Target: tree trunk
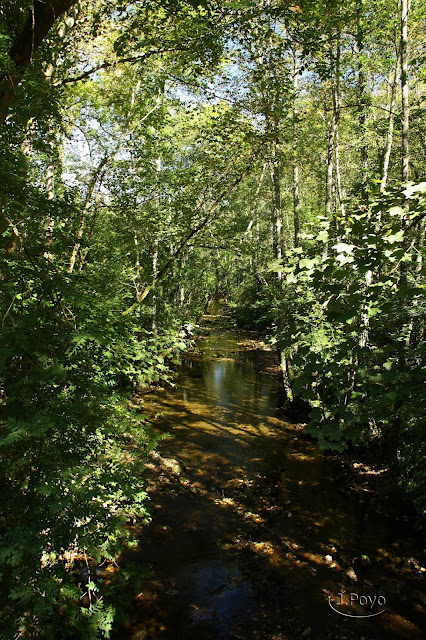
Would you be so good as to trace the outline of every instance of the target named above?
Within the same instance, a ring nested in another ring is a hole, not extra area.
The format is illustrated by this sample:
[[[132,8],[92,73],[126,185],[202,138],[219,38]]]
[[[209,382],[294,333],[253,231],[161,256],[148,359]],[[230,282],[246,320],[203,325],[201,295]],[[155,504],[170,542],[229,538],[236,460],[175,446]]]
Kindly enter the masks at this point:
[[[394,111],[396,104],[396,89],[398,70],[398,59],[397,61],[395,71],[389,76],[390,90],[390,96],[388,105],[389,111],[388,124],[388,128],[385,147],[383,152],[383,156],[381,174],[381,191],[385,191],[387,183],[390,159],[392,148],[394,124]]]
[[[363,349],[367,347],[369,342],[369,325],[370,325],[368,313],[368,304],[364,304],[362,314],[362,324],[363,328],[360,339],[360,347]],[[368,301],[369,295],[369,288],[371,287],[373,279],[373,273],[371,270],[367,270],[365,277],[365,290],[364,299]]]
[[[157,235],[154,241],[153,251],[152,258],[152,273],[153,281],[156,282],[158,275],[158,250],[159,244]],[[152,309],[152,332],[155,337],[157,334],[157,305],[156,284],[153,285],[152,292],[153,290],[152,301],[153,306]]]
[[[300,199],[299,176],[299,169],[297,153],[298,141],[298,108],[297,110],[298,87],[297,52],[293,51],[293,90],[294,94],[293,99],[293,142],[292,146],[293,152],[292,158],[293,170],[293,210],[294,232],[294,245],[295,247],[299,246],[300,220]]]
[[[47,2],[43,0],[34,0],[32,8],[28,10],[28,18],[22,30],[13,41],[9,53],[9,57],[12,67],[9,72],[5,71],[0,75],[0,127],[4,122],[6,117],[17,87],[21,81],[26,69],[32,61],[34,55],[57,19],[61,17],[70,7],[76,4],[77,0],[51,0]]]
[[[419,307],[419,300],[415,299],[412,306],[415,313],[411,323],[407,346],[414,346],[418,344],[422,338],[423,331],[422,328],[423,325],[422,320],[422,313]],[[421,285],[421,279],[423,268],[423,258],[425,242],[425,224],[423,219],[420,223],[418,229],[416,243],[418,250],[416,262],[416,276],[415,281],[417,285]]]
[[[272,197],[272,213],[273,235],[273,248],[274,258],[277,260],[281,260],[284,252],[283,239],[281,199],[280,176],[280,145],[278,139],[275,139],[274,150],[271,165]],[[277,276],[280,281],[283,272],[278,272]]]
[[[259,222],[257,213],[259,202],[259,197],[265,174],[267,167],[267,161],[263,165],[261,174],[257,184],[250,211],[250,219],[249,224],[241,239],[241,245],[249,232],[251,237],[250,242],[253,250],[251,254],[251,269],[253,274],[257,273],[259,240]]]
[[[400,46],[401,68],[401,86],[402,108],[402,165],[401,167],[402,181],[406,183],[409,179],[409,97],[408,74],[408,57],[407,53],[408,37],[408,19],[410,7],[410,0],[401,0],[401,31]]]
[[[402,181],[407,182],[409,178],[409,110],[408,75],[407,45],[408,39],[408,17],[410,5],[410,0],[401,0],[400,30],[401,28],[400,51],[401,75],[402,119],[402,141],[401,167]],[[394,484],[400,477],[400,468],[398,456],[402,426],[402,413],[404,404],[407,400],[407,393],[401,390],[400,395],[393,408],[394,418],[385,439],[390,473]],[[400,290],[399,299],[399,310],[402,318],[406,317],[406,299],[404,293],[407,283],[408,276],[407,271],[407,263],[401,261],[400,265],[399,286]],[[402,376],[406,368],[406,350],[409,345],[401,339],[398,343],[398,370]],[[401,332],[405,332],[407,325],[402,320],[400,328]],[[407,216],[403,216],[402,225],[407,230]],[[406,208],[408,213],[408,202]]]
[[[336,54],[334,70],[333,95],[333,111],[334,133],[334,151],[335,171],[337,195],[338,202],[342,218],[345,218],[345,211],[344,198],[341,180],[340,161],[339,138],[340,110],[340,35],[336,47]]]
[[[330,121],[327,122],[327,141],[326,164],[326,176],[325,199],[325,215],[329,221],[331,217],[332,203],[333,178],[334,134],[334,118],[332,117]]]
[[[159,230],[157,229],[153,245],[152,264],[152,276],[153,280],[152,295],[152,332],[155,337],[157,334],[157,305],[156,284],[158,273],[158,260],[159,238]],[[157,157],[155,162],[156,166],[157,178],[156,201],[157,218],[158,224],[160,221],[160,187],[159,180],[162,166],[161,157]]]
[[[358,93],[359,113],[358,117],[359,133],[361,142],[360,155],[360,195],[363,201],[367,199],[368,163],[368,149],[366,135],[366,124],[367,120],[366,113],[367,106],[366,83],[363,55],[364,57],[364,32],[362,23],[363,13],[363,0],[357,0],[357,31],[356,38],[358,57]]]
[[[55,224],[55,220],[52,213],[49,211],[46,218],[45,225],[45,247],[44,256],[46,260],[52,260],[52,255],[49,250],[49,248],[52,242]],[[54,163],[52,156],[51,158],[46,170],[45,179],[47,198],[49,201],[54,199]],[[53,157],[54,152],[54,139],[51,139],[49,146]]]

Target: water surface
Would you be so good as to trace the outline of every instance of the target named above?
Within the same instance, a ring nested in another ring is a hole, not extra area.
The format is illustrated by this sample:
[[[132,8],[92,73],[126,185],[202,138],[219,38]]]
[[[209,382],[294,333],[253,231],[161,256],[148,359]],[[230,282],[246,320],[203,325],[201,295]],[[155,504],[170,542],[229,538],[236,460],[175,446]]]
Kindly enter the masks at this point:
[[[142,587],[131,608],[131,621],[119,637],[181,640],[194,639],[268,638],[277,640],[302,637],[321,638],[423,638],[422,627],[426,629],[422,579],[426,573],[412,567],[416,544],[406,521],[394,522],[373,502],[367,490],[349,495],[341,490],[337,463],[319,452],[315,444],[307,440],[299,426],[286,422],[281,410],[282,390],[274,371],[274,353],[267,357],[257,349],[246,350],[248,335],[214,328],[182,366],[174,388],[162,389],[143,396],[144,410],[156,415],[155,430],[169,435],[151,461],[152,478],[150,488],[154,521],[142,532],[139,549],[127,560],[142,568],[149,563],[154,574]],[[350,593],[386,598],[386,607],[367,608],[349,600]],[[342,599],[349,601],[335,608],[351,616],[387,611],[370,619],[356,619],[334,613],[328,604]]]

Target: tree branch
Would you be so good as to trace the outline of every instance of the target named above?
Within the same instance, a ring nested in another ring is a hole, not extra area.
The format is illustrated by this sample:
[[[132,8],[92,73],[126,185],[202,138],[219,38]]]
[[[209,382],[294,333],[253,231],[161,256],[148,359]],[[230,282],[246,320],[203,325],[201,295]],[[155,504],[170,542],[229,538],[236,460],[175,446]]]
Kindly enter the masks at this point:
[[[176,48],[170,48],[166,49],[161,49],[151,50],[139,56],[129,56],[110,62],[106,61],[99,65],[88,70],[77,76],[73,76],[63,79],[60,84],[66,84],[76,82],[78,82],[87,78],[98,71],[116,66],[120,64],[129,63],[135,63],[146,60],[148,58],[153,55],[174,51],[176,51]]]
[[[372,108],[379,109],[393,115],[394,117],[401,118],[400,114],[396,113],[389,109],[388,108],[377,105],[367,105]],[[358,108],[361,106],[367,106],[365,105],[361,105],[360,103],[357,103],[353,104],[343,105],[339,106],[339,110],[349,108]],[[325,113],[333,110],[333,107],[324,109]]]

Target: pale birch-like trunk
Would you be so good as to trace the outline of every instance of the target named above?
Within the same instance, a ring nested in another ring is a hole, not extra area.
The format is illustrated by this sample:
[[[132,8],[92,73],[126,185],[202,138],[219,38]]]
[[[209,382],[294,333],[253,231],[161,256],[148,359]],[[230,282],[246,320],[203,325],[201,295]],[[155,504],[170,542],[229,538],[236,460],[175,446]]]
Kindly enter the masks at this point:
[[[345,212],[344,195],[342,186],[340,164],[339,132],[341,100],[340,91],[340,33],[336,48],[336,54],[334,70],[333,95],[333,100],[334,144],[335,177],[336,181],[337,198],[342,218],[345,218]]]
[[[152,276],[154,284],[152,288],[152,332],[155,337],[157,334],[157,304],[156,285],[158,274],[158,253],[159,245],[158,230],[153,243],[152,264]],[[159,156],[156,160],[156,169],[158,181],[157,182],[156,203],[157,217],[158,223],[160,218],[160,200],[159,185],[158,183],[161,170],[161,159]]]
[[[363,329],[361,334],[360,343],[361,348],[365,348],[368,344],[369,340],[369,326],[368,305],[365,303],[364,308],[362,315],[362,323]],[[365,294],[364,298],[368,298],[368,291],[371,286],[373,279],[373,273],[371,270],[367,270],[365,278],[365,287],[366,285]]]
[[[326,177],[325,200],[325,215],[329,221],[331,217],[332,203],[333,168],[334,132],[334,120],[333,116],[327,124],[327,140],[326,163]]]
[[[283,233],[282,211],[281,200],[280,173],[280,145],[278,140],[275,139],[273,155],[270,168],[272,185],[272,213],[273,235],[273,252],[275,260],[281,260],[284,252]],[[280,270],[277,274],[277,278],[280,280],[282,276],[282,272]]]
[[[357,13],[357,28],[356,39],[358,59],[358,79],[357,86],[359,110],[358,113],[358,126],[361,143],[360,152],[360,195],[363,200],[367,200],[368,164],[368,149],[366,132],[367,116],[367,106],[366,83],[364,56],[364,31],[362,23],[363,13],[363,0],[357,0],[356,15]]]
[[[401,103],[402,111],[401,118],[402,126],[401,149],[401,175],[403,183],[409,181],[409,99],[408,76],[408,57],[407,53],[408,43],[408,20],[410,5],[410,0],[400,0],[400,58],[401,72],[400,76],[401,90]],[[391,477],[395,482],[400,476],[400,466],[398,456],[399,447],[401,439],[402,421],[402,411],[405,399],[403,394],[396,402],[393,408],[395,416],[385,436],[385,444]],[[407,284],[407,263],[401,261],[400,266],[399,285],[400,289],[399,298],[399,308],[402,319],[406,314],[406,299],[403,291]],[[409,345],[401,339],[397,344],[398,356],[398,370],[402,375],[406,368],[406,350]],[[407,328],[409,337],[413,329],[412,323],[408,326],[401,323],[400,331],[404,333]],[[403,217],[402,223],[403,229],[407,228],[407,216]],[[406,206],[408,213],[408,202]]]
[[[396,67],[389,77],[389,95],[390,93],[388,104],[389,115],[388,120],[388,127],[385,146],[383,156],[381,175],[381,192],[385,191],[387,184],[390,160],[392,149],[394,125],[394,112],[396,104],[396,90],[398,74],[399,58],[397,55]]]
[[[249,226],[244,235],[243,238],[251,231],[252,246],[254,249],[252,264],[252,272],[257,273],[259,238],[259,222],[257,214],[259,201],[259,197],[265,174],[267,165],[266,161],[263,165],[261,175],[257,185],[255,194],[253,200],[253,205],[251,209],[251,213]]]
[[[158,335],[157,334],[157,305],[156,284],[153,285],[152,292],[152,331],[154,336]],[[154,241],[152,259],[152,273],[153,281],[156,283],[158,275],[158,250],[159,246],[158,239],[158,234]]]
[[[298,93],[298,79],[297,56],[297,51],[293,51],[293,58],[293,134],[292,149],[293,189],[293,213],[294,235],[294,245],[295,247],[299,246],[300,220],[300,190],[299,179],[298,148],[298,117],[299,117],[297,105]]]
[[[402,114],[402,165],[401,170],[403,183],[409,181],[409,96],[408,73],[408,21],[410,6],[410,0],[401,0],[401,30],[400,47],[401,69],[401,75],[400,80],[401,84]]]

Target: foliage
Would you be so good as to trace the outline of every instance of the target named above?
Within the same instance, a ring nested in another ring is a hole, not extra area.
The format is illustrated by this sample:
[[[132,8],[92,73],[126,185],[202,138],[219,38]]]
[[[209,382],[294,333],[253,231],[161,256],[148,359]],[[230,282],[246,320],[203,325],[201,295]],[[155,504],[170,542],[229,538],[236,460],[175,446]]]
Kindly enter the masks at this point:
[[[130,4],[99,0],[82,3],[56,1],[60,18],[20,65],[13,44],[29,23],[31,2],[8,2],[0,10],[0,116],[8,115],[0,133],[0,310],[1,481],[4,498],[1,517],[2,619],[8,637],[107,637],[117,617],[111,595],[87,575],[83,582],[78,574],[105,560],[112,563],[133,540],[128,521],[149,521],[143,475],[146,458],[155,443],[145,415],[132,409],[128,399],[136,388],[172,378],[170,365],[189,344],[180,334],[183,322],[196,322],[210,298],[225,296],[238,326],[269,330],[281,352],[286,389],[311,401],[309,429],[322,446],[342,450],[351,442],[379,442],[393,476],[423,509],[425,486],[422,404],[424,368],[424,172],[424,6],[413,0],[410,16],[411,171],[417,182],[398,187],[401,160],[394,141],[403,135],[401,90],[398,85],[400,15],[389,1],[280,3],[172,1]]]
[[[135,321],[124,320],[120,312],[123,289],[120,275],[106,263],[98,270],[88,269],[71,280],[65,268],[43,257],[36,226],[33,230],[26,228],[25,246],[10,255],[1,270],[7,267],[8,279],[2,285],[8,308],[3,320],[1,372],[5,393],[0,445],[2,449],[2,555],[3,623],[13,638],[18,626],[30,637],[41,633],[57,635],[61,619],[66,619],[70,637],[74,634],[97,637],[97,629],[107,633],[113,616],[111,606],[95,599],[93,605],[80,611],[76,604],[81,596],[73,566],[86,557],[96,563],[114,560],[124,547],[135,542],[126,523],[136,516],[141,523],[148,519],[143,475],[144,463],[155,442],[146,429],[147,416],[130,409],[126,398],[133,389],[168,377],[167,360],[186,346],[176,331],[170,330],[155,339]]]
[[[290,361],[294,378],[292,385],[295,393],[309,399],[312,409],[307,431],[317,437],[321,447],[342,450],[352,441],[368,442],[375,438],[382,440],[385,457],[396,455],[404,470],[404,479],[407,484],[418,483],[413,466],[413,442],[418,442],[425,427],[422,405],[425,345],[420,327],[424,316],[424,270],[422,258],[423,248],[417,246],[415,227],[424,215],[426,184],[408,185],[402,190],[393,189],[373,200],[368,208],[354,209],[340,225],[339,242],[331,239],[329,221],[323,219],[320,223],[321,232],[306,234],[301,247],[288,252],[285,262],[286,285],[277,332],[277,344]]]

